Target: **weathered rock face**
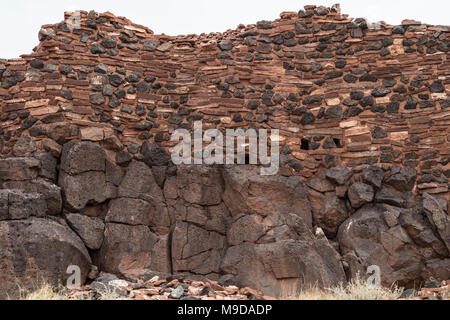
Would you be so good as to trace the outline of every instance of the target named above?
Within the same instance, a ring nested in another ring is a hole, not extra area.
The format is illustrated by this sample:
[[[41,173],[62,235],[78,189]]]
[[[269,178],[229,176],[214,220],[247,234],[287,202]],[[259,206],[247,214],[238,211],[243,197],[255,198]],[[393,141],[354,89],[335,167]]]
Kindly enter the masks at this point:
[[[151,170],[145,163],[133,161],[129,166],[118,188],[117,198],[111,201],[105,219],[106,223],[105,238],[100,251],[100,265],[107,271],[121,274],[128,277],[137,276],[147,269],[167,273],[171,272],[169,249],[169,233],[170,221],[162,190],[157,184]]]
[[[106,179],[106,160],[104,150],[97,144],[90,142],[84,142],[80,143],[70,142],[64,146],[61,157],[61,168],[59,178],[59,184],[63,189],[67,207],[74,210],[81,210],[89,204],[100,204],[115,196],[116,187]]]
[[[103,241],[105,226],[103,222],[100,218],[88,217],[83,215],[75,214],[66,214],[66,219],[71,228],[78,234],[85,244],[88,249],[95,250],[100,249]]]
[[[374,193],[373,188],[369,185],[368,185],[361,183],[355,183],[349,188],[348,192],[348,196],[351,204],[353,208],[359,208],[366,203],[371,203],[374,197]]]
[[[228,248],[222,267],[225,272],[235,275],[239,284],[252,286],[278,296],[295,293],[304,286],[310,286],[316,284],[322,287],[333,286],[346,280],[344,271],[338,254],[326,239],[316,239],[313,235],[310,226],[304,223],[302,218],[295,214],[280,214],[276,213],[258,222],[266,231],[265,235],[262,231],[260,237],[253,243],[249,241],[241,241]],[[248,233],[247,238],[259,227],[255,225],[247,229],[239,231]],[[252,221],[254,225],[258,221]],[[241,218],[238,222],[246,218]]]
[[[100,267],[103,271],[119,274],[126,277],[138,277],[147,270],[170,273],[168,242],[166,237],[158,237],[145,226],[131,226],[122,224],[108,223],[106,225],[104,242],[100,250]]]
[[[308,226],[312,226],[311,210],[304,185],[300,179],[296,177],[270,176],[260,176],[257,168],[245,166],[233,166],[230,168],[225,168],[223,177],[224,177],[225,190],[223,195],[225,203],[229,209],[233,217],[238,217],[244,214],[252,214],[264,217],[275,213],[286,214],[291,213],[296,214],[301,217]]]
[[[217,279],[223,273],[234,274],[237,281],[242,285],[255,286],[270,294],[280,294],[287,290],[297,290],[304,280],[310,283],[318,281],[323,285],[336,283],[344,280],[342,267],[336,253],[331,255],[315,248],[309,248],[313,244],[311,211],[305,187],[299,178],[293,177],[260,177],[258,168],[250,166],[228,166],[223,168],[196,166],[178,167],[177,176],[170,177],[166,182],[164,191],[169,210],[177,221],[172,238],[172,263],[174,272],[185,272]],[[304,261],[304,271],[300,267],[299,257],[308,255],[315,256],[315,266],[321,266],[321,270],[307,274],[305,270],[312,266],[312,261]],[[338,267],[337,275],[323,267],[324,260]],[[333,252],[332,246],[320,244]],[[271,275],[274,270],[278,270],[275,276]],[[321,272],[325,278],[320,277]]]
[[[428,271],[425,265],[425,261],[433,259],[443,259],[448,258],[449,254],[442,241],[432,232],[430,224],[425,222],[418,211],[411,209],[405,209],[384,204],[368,204],[361,208],[340,226],[338,238],[343,254],[352,253],[362,261],[364,267],[375,265],[379,266],[381,270],[382,280],[385,285],[389,285],[396,281],[401,285],[413,285],[412,280],[426,277]]]
[[[47,277],[61,281],[65,279],[64,269],[70,264],[82,264],[83,282],[92,261],[100,270],[131,279],[147,278],[155,274],[183,274],[188,277],[218,279],[230,277],[237,285],[254,287],[269,295],[280,296],[293,293],[305,286],[316,284],[325,288],[336,285],[364,272],[368,266],[376,264],[381,268],[383,282],[388,285],[395,281],[407,286],[419,282],[431,275],[447,278],[449,261],[448,238],[448,206],[445,199],[426,194],[422,200],[409,190],[416,177],[415,171],[396,169],[386,172],[373,165],[357,172],[340,165],[312,177],[304,184],[301,179],[293,175],[260,176],[259,167],[247,165],[218,166],[184,165],[176,167],[154,156],[152,168],[137,157],[126,163],[114,164],[100,145],[92,142],[70,142],[63,145],[61,156],[41,170],[47,158],[36,152],[27,158],[0,159],[0,167],[5,168],[0,191],[0,217],[3,242],[2,261],[5,274],[21,277],[30,274],[30,278]],[[57,260],[44,264],[43,252],[50,246],[55,250],[62,247]],[[145,146],[136,150],[157,150],[156,154],[167,160],[163,148]],[[17,251],[12,243],[18,243],[28,251]],[[58,162],[58,186],[54,175],[46,174],[56,170]],[[25,261],[20,269],[15,269],[16,261]],[[4,288],[14,285],[5,278]],[[55,235],[48,232],[54,229],[59,230]]]
[[[433,227],[435,231],[437,231],[441,238],[444,242],[450,252],[450,219],[448,213],[448,203],[444,199],[431,196],[425,192],[424,197],[423,206],[427,217]]]
[[[81,30],[68,28],[65,22],[40,30],[37,52],[13,61],[0,60],[0,239],[5,245],[0,247],[1,285],[11,288],[14,276],[30,279],[47,276],[63,281],[66,264],[81,264],[83,280],[91,262],[102,270],[129,278],[147,277],[153,273],[182,274],[195,278],[230,279],[274,295],[291,293],[310,283],[329,287],[365,272],[368,265],[379,264],[385,285],[395,281],[407,285],[417,284],[431,275],[441,279],[449,278],[450,224],[449,220],[450,136],[448,132],[449,110],[447,66],[450,28],[412,24],[369,29],[363,19],[353,20],[340,14],[338,7],[328,8],[310,6],[298,13],[283,13],[277,21],[263,21],[218,35],[178,37],[156,35],[150,30],[109,14],[81,12]],[[207,128],[263,128],[280,130],[281,167],[277,176],[261,176],[255,166],[174,166],[168,153],[174,145],[169,136],[176,128],[191,131],[197,119]],[[43,261],[58,248],[54,260]]]
[[[26,220],[0,221],[0,251],[1,255],[0,264],[0,298],[6,298],[7,293],[13,295],[17,292],[16,281],[29,288],[45,278],[55,284],[62,283],[70,276],[66,272],[69,265],[79,265],[81,272],[81,278],[85,279],[90,269],[91,259],[82,241],[72,230],[63,223],[41,218],[33,218]]]

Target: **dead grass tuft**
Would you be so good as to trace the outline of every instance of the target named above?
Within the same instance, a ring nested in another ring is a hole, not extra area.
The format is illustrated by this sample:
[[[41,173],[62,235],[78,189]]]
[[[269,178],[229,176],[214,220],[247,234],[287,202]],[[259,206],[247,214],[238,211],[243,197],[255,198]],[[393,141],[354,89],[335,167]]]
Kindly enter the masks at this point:
[[[357,278],[346,284],[347,285],[341,284],[337,287],[321,289],[316,286],[311,286],[304,289],[299,293],[286,295],[281,299],[290,300],[395,300],[399,298],[403,292],[403,288],[398,288],[394,285],[392,288],[378,287],[368,284],[361,278],[357,277]]]
[[[42,283],[37,289],[33,290],[28,290],[23,288],[19,288],[19,294],[18,298],[13,300],[69,300],[69,297],[64,289],[57,288],[47,283]]]

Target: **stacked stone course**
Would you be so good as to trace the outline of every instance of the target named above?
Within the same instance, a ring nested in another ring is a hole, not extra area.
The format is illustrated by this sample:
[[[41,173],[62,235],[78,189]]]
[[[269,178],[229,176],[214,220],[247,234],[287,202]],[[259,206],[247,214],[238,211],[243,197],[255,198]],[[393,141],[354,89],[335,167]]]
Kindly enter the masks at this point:
[[[239,286],[250,286],[276,297],[314,283],[328,288],[350,279],[373,263],[381,266],[385,286],[395,281],[410,287],[432,275],[444,280],[449,277],[450,223],[448,213],[450,166],[449,27],[428,25],[406,19],[400,27],[342,16],[337,5],[331,8],[308,6],[296,13],[284,11],[276,21],[265,21],[220,33],[180,36],[156,35],[149,29],[108,13],[81,12],[80,27],[72,27],[73,13],[66,13],[63,23],[43,26],[39,33],[40,43],[31,54],[18,59],[0,60],[0,249],[0,287],[11,291],[13,276],[29,279],[39,274],[61,281],[69,264],[80,265],[84,281],[92,267],[137,281],[158,275],[182,274],[196,278],[232,278]],[[281,164],[279,175],[264,177],[252,166],[174,166],[170,161],[171,135],[178,128],[192,129],[194,122],[202,120],[204,128],[262,128],[280,130]]]
[[[416,191],[443,194],[448,194],[450,144],[449,123],[450,119],[448,41],[449,27],[427,25],[406,19],[400,27],[382,24],[371,25],[363,19],[352,19],[340,13],[338,7],[328,8],[309,6],[297,13],[285,12],[274,22],[265,21],[220,33],[180,36],[155,35],[151,30],[109,13],[81,12],[80,28],[74,28],[68,22],[73,13],[66,13],[65,20],[59,24],[43,26],[39,34],[40,43],[32,54],[1,62],[1,149],[3,156],[14,154],[14,147],[21,136],[32,135],[38,149],[45,149],[51,141],[86,140],[102,142],[112,152],[125,151],[138,158],[138,148],[144,141],[152,140],[170,149],[169,135],[177,128],[191,128],[194,120],[203,120],[205,128],[232,128],[241,127],[279,129],[286,162],[301,176],[307,177],[337,161],[356,169],[368,164],[379,164],[387,169],[394,164],[416,168],[421,176]]]

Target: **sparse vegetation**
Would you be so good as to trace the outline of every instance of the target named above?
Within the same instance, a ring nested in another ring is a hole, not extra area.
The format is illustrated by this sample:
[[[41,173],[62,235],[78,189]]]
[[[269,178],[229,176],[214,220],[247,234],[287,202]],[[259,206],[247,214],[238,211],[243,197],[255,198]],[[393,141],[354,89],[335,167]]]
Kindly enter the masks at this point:
[[[39,286],[32,286],[36,289],[26,289],[18,284],[18,295],[13,297],[14,296],[9,296],[8,300],[35,300],[39,301],[48,300],[75,300],[79,299],[86,300],[94,300],[86,295],[81,295],[76,298],[70,295],[68,289],[62,286],[54,286],[46,282],[42,282]],[[95,300],[124,300],[129,300],[129,298],[118,295],[114,290],[106,289],[103,291],[99,291],[97,296]]]
[[[67,291],[61,288],[57,288],[47,283],[42,283],[41,286],[34,290],[28,290],[23,288],[19,288],[19,294],[18,298],[10,298],[10,300],[69,300],[67,293]]]
[[[344,284],[331,288],[320,289],[316,286],[311,286],[296,294],[288,294],[283,297],[283,299],[290,300],[394,300],[399,299],[403,292],[403,289],[395,286],[391,288],[379,287],[367,284],[365,280],[359,277],[344,285]],[[416,298],[408,298],[412,300]]]
[[[339,285],[334,287],[321,289],[318,285],[307,286],[299,293],[287,292],[279,298],[282,300],[422,300],[418,295],[400,298],[405,290],[394,285],[390,288],[384,287],[379,287],[369,284],[362,278],[357,277],[348,283]],[[88,294],[82,291],[78,292],[71,292],[66,288],[60,285],[55,287],[46,282],[42,282],[40,286],[33,286],[37,289],[24,289],[24,287],[18,286],[18,296],[9,298],[9,300],[132,300],[132,298],[118,294],[114,289],[110,288],[103,290],[99,290],[94,293]],[[441,299],[449,300],[450,296],[446,293],[441,295]]]

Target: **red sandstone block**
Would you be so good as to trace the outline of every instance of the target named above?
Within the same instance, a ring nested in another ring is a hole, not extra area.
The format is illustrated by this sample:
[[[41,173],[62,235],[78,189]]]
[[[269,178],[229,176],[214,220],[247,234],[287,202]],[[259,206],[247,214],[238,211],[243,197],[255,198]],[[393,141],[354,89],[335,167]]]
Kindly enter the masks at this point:
[[[89,115],[93,113],[93,111],[90,107],[74,106],[72,109],[72,111],[73,113]]]
[[[23,103],[17,103],[15,104],[7,104],[2,107],[2,112],[10,112],[17,111],[25,109],[25,104]]]

